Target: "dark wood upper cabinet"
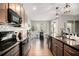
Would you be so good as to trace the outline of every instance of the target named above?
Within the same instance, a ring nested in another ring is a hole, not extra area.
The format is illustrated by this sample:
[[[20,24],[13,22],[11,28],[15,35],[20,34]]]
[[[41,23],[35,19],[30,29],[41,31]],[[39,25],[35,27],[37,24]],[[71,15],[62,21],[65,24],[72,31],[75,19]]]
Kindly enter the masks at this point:
[[[22,24],[24,27],[24,25],[26,21],[25,22],[25,17],[27,17],[27,15],[25,15],[25,10],[23,6],[23,4],[17,3],[18,4],[14,3],[14,5],[12,2],[10,5],[9,3],[9,8],[16,12],[20,17],[21,15],[22,20]]]
[[[24,17],[25,17],[24,13],[25,15],[24,10],[24,9],[21,5],[21,11],[22,21],[23,19],[22,25],[24,26],[25,21]]]
[[[16,3],[9,3],[9,8],[13,10],[14,11],[16,11]]]
[[[7,4],[3,3],[0,3],[0,9],[6,9],[6,6],[5,5]]]
[[[0,24],[3,24],[7,22],[7,9],[8,5],[5,3],[0,3]]]
[[[21,9],[22,5],[19,3],[15,4],[17,3],[10,3],[9,6],[9,8],[16,12],[20,17],[21,15]]]
[[[22,24],[26,23],[25,22],[25,11],[23,5],[24,4],[16,3],[0,3],[0,24],[8,23],[8,18],[9,20],[8,15],[9,15],[8,11],[9,13],[8,9],[11,9],[12,10],[21,17],[22,17]],[[27,18],[27,15],[26,16]]]

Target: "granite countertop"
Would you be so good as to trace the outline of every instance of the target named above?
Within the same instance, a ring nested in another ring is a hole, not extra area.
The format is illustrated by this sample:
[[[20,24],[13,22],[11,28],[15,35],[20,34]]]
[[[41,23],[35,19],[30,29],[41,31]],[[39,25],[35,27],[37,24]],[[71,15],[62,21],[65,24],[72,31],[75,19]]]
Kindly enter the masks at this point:
[[[64,43],[69,46],[78,50],[79,52],[79,41],[78,41],[74,39],[65,38],[63,40],[62,37],[56,36],[58,37],[53,37],[56,39]]]
[[[13,48],[21,42],[17,42],[10,47],[2,51],[0,51],[0,56],[4,54],[9,51],[9,50]]]

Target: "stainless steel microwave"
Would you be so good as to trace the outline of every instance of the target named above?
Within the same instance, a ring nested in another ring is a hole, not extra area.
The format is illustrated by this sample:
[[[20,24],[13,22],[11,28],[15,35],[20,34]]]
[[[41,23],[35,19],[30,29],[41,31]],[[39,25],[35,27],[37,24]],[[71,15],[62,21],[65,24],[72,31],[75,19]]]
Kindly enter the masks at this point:
[[[22,17],[17,14],[16,12],[11,9],[8,9],[8,23],[9,23],[14,26],[16,27],[20,27],[22,22]]]

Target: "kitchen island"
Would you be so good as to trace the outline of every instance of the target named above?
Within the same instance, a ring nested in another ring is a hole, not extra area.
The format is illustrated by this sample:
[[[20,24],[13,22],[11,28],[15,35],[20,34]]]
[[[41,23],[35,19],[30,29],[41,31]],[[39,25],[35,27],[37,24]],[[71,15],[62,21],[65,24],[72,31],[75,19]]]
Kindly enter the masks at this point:
[[[79,42],[74,39],[64,38],[63,38],[59,36],[55,37],[52,37],[52,39],[51,52],[54,54],[52,55],[59,56],[79,56]]]

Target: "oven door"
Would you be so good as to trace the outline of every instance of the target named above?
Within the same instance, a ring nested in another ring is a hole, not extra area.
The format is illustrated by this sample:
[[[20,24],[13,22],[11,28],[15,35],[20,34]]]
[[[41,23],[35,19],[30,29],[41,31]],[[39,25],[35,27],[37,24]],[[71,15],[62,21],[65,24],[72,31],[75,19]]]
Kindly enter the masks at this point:
[[[2,51],[10,47],[17,42],[16,37],[13,36],[13,33],[15,32],[11,31],[3,31],[1,32],[0,33],[0,51]]]

